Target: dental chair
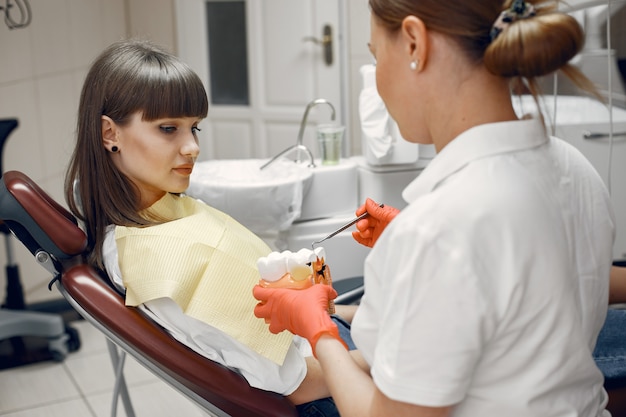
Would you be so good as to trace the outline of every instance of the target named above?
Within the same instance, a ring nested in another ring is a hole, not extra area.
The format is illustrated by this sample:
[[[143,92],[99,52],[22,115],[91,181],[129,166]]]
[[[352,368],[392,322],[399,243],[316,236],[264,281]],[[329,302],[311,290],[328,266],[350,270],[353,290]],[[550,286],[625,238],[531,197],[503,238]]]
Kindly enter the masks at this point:
[[[134,413],[123,374],[124,359],[127,352],[141,364],[204,409],[218,416],[251,417],[280,417],[297,416],[297,410],[286,397],[251,387],[243,377],[231,370],[207,359],[183,345],[141,313],[138,309],[126,307],[123,296],[114,290],[107,278],[85,263],[83,255],[87,245],[86,235],[78,226],[74,216],[51,198],[26,175],[16,170],[4,173],[0,182],[0,218],[13,233],[29,250],[38,262],[55,276],[49,286],[55,285],[68,302],[87,320],[106,336],[109,344],[109,350],[116,374],[116,381],[113,394],[112,415],[117,412],[117,402],[120,397],[127,416],[132,417]]]

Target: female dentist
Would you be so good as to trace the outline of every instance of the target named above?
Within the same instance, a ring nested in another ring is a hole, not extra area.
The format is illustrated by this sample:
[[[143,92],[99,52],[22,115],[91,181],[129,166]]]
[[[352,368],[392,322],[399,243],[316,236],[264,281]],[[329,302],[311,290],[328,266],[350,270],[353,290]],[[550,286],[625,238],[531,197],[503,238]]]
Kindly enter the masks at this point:
[[[287,330],[308,338],[321,365],[325,380],[342,416],[607,416],[603,378],[591,355],[606,313],[614,227],[610,198],[598,174],[579,152],[565,142],[548,136],[542,119],[518,118],[512,106],[511,86],[519,80],[534,95],[538,92],[535,78],[560,69],[581,87],[590,87],[586,79],[566,63],[581,50],[584,34],[575,19],[556,11],[556,2],[508,1],[371,0],[371,50],[376,59],[377,89],[407,141],[434,144],[438,154],[402,194],[410,204],[399,213],[379,208],[369,200],[358,212],[370,211],[370,217],[358,226],[357,240],[374,247],[365,262],[365,292],[352,323],[352,336],[363,358],[348,356],[324,307],[336,293],[324,285],[301,291],[255,288],[257,317],[265,318],[273,332]]]

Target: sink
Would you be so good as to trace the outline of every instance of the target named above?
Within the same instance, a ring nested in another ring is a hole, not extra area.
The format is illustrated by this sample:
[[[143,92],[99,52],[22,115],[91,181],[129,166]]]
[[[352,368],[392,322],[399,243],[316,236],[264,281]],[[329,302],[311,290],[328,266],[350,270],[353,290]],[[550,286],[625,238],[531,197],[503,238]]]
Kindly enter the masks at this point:
[[[186,194],[199,199],[213,207],[230,215],[252,231],[258,234],[288,230],[293,223],[326,218],[344,214],[353,215],[358,205],[358,185],[357,163],[352,158],[342,159],[338,165],[322,165],[318,159],[314,167],[309,167],[307,162],[298,163],[284,158],[276,161],[263,170],[258,169],[268,160],[258,159],[228,159],[197,162],[194,167]]]
[[[277,161],[263,170],[258,169],[267,161],[260,159],[226,159],[196,162],[186,194],[199,199],[211,206],[228,214],[255,233],[287,230],[295,220],[299,218],[302,210],[303,198],[307,192],[312,180],[313,172],[305,163],[298,163],[285,159]]]
[[[298,221],[303,221],[327,218],[348,213],[352,216],[358,206],[358,173],[356,160],[352,158],[344,158],[336,165],[322,165],[320,160],[316,160],[316,165],[313,169],[313,177],[310,185],[304,196],[301,215]]]

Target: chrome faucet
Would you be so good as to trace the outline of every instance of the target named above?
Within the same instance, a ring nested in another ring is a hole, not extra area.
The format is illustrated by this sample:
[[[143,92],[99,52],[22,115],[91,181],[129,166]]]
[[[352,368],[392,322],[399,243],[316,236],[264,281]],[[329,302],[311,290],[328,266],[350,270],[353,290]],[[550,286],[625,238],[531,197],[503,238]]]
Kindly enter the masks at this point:
[[[306,107],[300,126],[296,145],[291,146],[282,151],[260,167],[261,170],[270,165],[282,156],[294,150],[297,150],[295,162],[300,162],[300,151],[304,151],[309,157],[309,167],[315,167],[314,158],[312,153],[307,147],[303,145],[303,136],[307,121],[309,111],[313,107],[320,104],[326,104],[332,109],[331,120],[335,121],[335,108],[328,100],[321,98],[311,101]]]

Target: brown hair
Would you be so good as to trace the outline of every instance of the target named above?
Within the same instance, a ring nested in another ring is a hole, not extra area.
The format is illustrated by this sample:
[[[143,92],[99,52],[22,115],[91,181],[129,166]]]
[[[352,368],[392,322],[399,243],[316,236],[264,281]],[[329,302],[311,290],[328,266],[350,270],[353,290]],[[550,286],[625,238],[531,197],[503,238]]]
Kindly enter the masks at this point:
[[[97,57],[88,73],[84,83],[80,99],[77,127],[77,140],[65,179],[65,195],[69,208],[84,224],[89,241],[90,252],[87,260],[95,266],[102,269],[102,246],[106,227],[110,224],[133,226],[149,225],[151,221],[138,215],[139,193],[134,184],[116,168],[103,144],[101,118],[104,114],[114,120],[117,124],[124,125],[134,113],[141,111],[143,120],[153,120],[165,117],[206,117],[208,110],[208,101],[205,89],[197,74],[174,56],[148,41],[136,40],[124,40],[111,45]]]
[[[513,0],[486,0],[474,1],[452,0],[368,0],[373,15],[390,31],[394,32],[400,29],[402,21],[406,16],[413,15],[420,18],[429,29],[449,36],[459,45],[471,62],[484,65],[493,74],[512,79],[515,87],[524,84],[535,97],[539,93],[536,78],[560,70],[579,87],[596,95],[594,86],[581,72],[567,63],[582,49],[584,42],[584,33],[577,21],[571,16],[556,11],[557,1],[542,2],[538,5],[534,16],[514,21],[492,41],[490,34],[493,25],[501,13],[511,7]],[[530,4],[539,3],[535,0],[526,0]]]

